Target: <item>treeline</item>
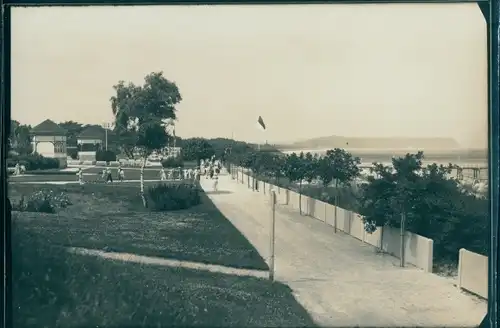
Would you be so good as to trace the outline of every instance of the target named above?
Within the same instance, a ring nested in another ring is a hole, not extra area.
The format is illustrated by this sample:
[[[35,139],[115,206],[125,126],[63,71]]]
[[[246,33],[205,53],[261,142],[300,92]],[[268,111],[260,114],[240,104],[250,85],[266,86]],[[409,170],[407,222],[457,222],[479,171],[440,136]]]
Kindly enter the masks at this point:
[[[437,262],[448,261],[457,262],[459,249],[463,248],[487,255],[489,235],[489,207],[488,200],[468,192],[462,188],[457,180],[449,176],[454,166],[433,165],[423,165],[424,153],[420,152],[393,159],[391,166],[373,162],[369,173],[361,172],[359,159],[343,149],[338,148],[327,151],[324,156],[308,153],[294,153],[286,155],[275,151],[258,151],[249,145],[248,151],[231,152],[227,157],[228,162],[249,169],[256,178],[297,192],[358,213],[364,216],[365,230],[369,232],[374,231],[377,226],[388,226],[399,228],[404,220],[406,230],[434,240],[434,255]]]

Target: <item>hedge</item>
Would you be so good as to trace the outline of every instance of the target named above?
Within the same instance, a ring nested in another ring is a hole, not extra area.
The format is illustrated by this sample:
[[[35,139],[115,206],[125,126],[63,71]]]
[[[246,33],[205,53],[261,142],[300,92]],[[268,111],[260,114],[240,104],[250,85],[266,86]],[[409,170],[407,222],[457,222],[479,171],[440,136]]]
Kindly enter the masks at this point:
[[[168,157],[170,158],[163,159],[161,162],[162,166],[165,168],[173,168],[184,167],[184,162],[182,158],[180,157]]]
[[[96,161],[113,162],[117,160],[117,154],[112,151],[108,150],[104,150],[102,151],[97,151],[96,154]]]
[[[59,168],[59,160],[54,158],[50,158],[44,157],[38,154],[31,155],[24,155],[14,156],[7,159],[7,167],[14,167],[18,162],[20,165],[24,165],[27,171],[34,170],[41,170],[54,169]]]

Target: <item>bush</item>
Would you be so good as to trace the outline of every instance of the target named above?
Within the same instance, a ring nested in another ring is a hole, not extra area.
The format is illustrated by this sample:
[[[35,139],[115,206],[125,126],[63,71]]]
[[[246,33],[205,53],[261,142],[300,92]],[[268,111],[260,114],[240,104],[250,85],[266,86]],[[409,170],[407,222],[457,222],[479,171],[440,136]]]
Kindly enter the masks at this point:
[[[62,193],[57,194],[50,190],[42,190],[35,192],[27,197],[23,195],[18,203],[13,205],[13,210],[19,211],[30,212],[55,213],[57,209],[64,208],[72,204],[71,202],[66,194]]]
[[[24,173],[31,175],[56,175],[61,176],[59,175],[70,176],[75,176],[76,174],[76,172],[68,171],[63,171],[59,169],[48,169],[46,170],[39,170],[27,171]]]
[[[26,155],[14,156],[8,159],[7,162],[8,167],[14,167],[18,163],[25,166],[26,170],[39,170],[54,169],[59,168],[59,160],[54,158],[50,158],[44,157],[38,154],[34,154],[30,155]]]
[[[161,163],[164,168],[173,168],[184,167],[184,162],[182,158],[180,157],[170,157],[162,160]]]
[[[104,150],[102,151],[97,151],[96,154],[96,161],[100,161],[111,162],[116,161],[117,156],[115,155],[117,154],[110,150]]]
[[[67,148],[67,155],[71,157],[71,158],[75,160],[78,159],[78,149],[76,148]]]
[[[166,211],[186,209],[200,204],[201,202],[200,192],[196,185],[192,184],[159,184],[147,189],[147,196],[150,209],[154,211]]]

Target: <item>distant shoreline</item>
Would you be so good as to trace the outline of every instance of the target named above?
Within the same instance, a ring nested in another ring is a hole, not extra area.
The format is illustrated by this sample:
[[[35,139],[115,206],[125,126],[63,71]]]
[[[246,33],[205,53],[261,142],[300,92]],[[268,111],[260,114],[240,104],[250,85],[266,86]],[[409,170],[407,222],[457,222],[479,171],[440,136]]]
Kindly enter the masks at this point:
[[[466,165],[475,166],[488,166],[488,151],[484,149],[448,149],[444,150],[434,149],[382,149],[368,148],[364,149],[356,148],[346,148],[344,149],[355,156],[360,157],[363,165],[371,164],[373,162],[390,163],[393,156],[399,157],[409,153],[416,153],[419,151],[424,151],[424,163],[448,164],[449,163],[466,166]],[[309,152],[322,155],[329,149],[280,149],[280,151],[286,154],[292,153]]]

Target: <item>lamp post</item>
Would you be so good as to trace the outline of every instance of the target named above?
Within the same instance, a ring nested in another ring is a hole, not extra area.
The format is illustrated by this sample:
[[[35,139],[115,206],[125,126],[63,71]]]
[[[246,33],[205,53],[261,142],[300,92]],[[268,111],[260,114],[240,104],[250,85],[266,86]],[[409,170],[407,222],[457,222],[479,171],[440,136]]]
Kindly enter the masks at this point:
[[[108,129],[111,129],[113,125],[114,124],[106,122],[102,124],[102,125],[105,130],[105,149],[107,152],[108,148]]]

